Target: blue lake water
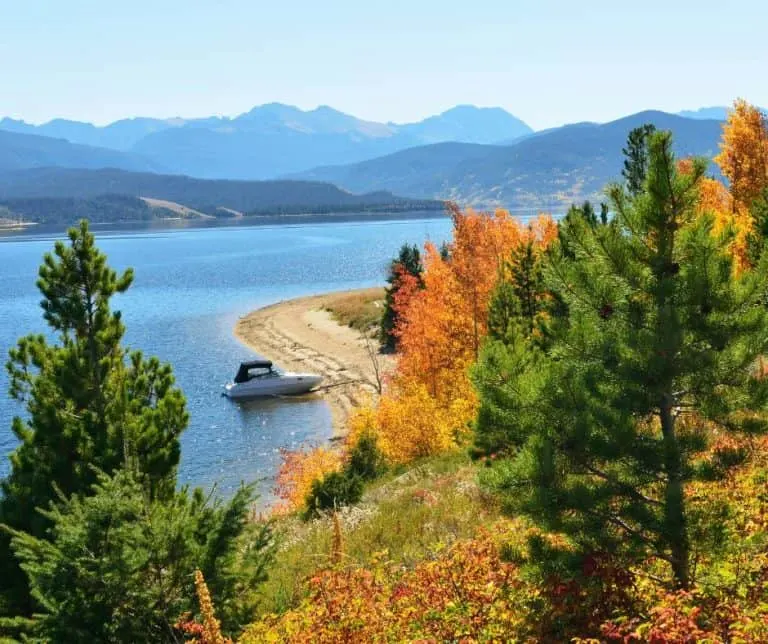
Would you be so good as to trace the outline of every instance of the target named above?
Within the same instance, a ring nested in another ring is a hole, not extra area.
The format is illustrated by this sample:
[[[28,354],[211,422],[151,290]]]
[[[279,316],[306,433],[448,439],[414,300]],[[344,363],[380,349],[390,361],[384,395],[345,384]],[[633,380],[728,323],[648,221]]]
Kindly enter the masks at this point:
[[[182,437],[181,481],[208,488],[215,484],[226,496],[243,481],[258,481],[263,498],[268,499],[279,458],[279,448],[326,440],[331,434],[330,412],[323,399],[273,400],[236,404],[220,396],[221,385],[232,377],[239,360],[253,355],[234,338],[233,329],[238,317],[258,307],[304,295],[383,284],[387,264],[404,242],[421,244],[427,239],[440,243],[451,235],[449,218],[422,219],[190,229],[141,229],[126,231],[96,229],[99,247],[107,254],[111,265],[118,270],[133,266],[136,278],[129,292],[114,299],[114,307],[122,310],[129,345],[170,363],[187,399],[192,422]],[[41,258],[64,233],[44,234],[39,233],[0,237],[0,359],[2,363],[20,335],[45,331],[35,281]],[[7,455],[17,444],[10,430],[11,418],[24,410],[7,396],[8,381],[4,369],[0,375],[0,476],[8,473]]]

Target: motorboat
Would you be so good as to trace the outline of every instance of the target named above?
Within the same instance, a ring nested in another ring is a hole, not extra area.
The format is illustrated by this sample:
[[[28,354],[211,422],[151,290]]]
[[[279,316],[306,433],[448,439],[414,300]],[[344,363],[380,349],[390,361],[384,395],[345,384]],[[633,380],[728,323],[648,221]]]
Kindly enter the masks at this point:
[[[224,394],[232,399],[243,399],[259,397],[302,394],[310,391],[322,382],[322,376],[309,373],[299,373],[283,372],[276,369],[271,361],[265,360],[254,360],[241,363],[233,382],[224,386]]]

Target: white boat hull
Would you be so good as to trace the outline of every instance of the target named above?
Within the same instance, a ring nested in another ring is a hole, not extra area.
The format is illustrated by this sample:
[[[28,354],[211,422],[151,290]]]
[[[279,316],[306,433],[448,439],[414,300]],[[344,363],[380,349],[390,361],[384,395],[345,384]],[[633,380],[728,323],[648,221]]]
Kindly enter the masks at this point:
[[[244,383],[230,383],[224,386],[224,394],[232,399],[244,399],[282,395],[294,395],[307,393],[322,382],[322,376],[305,373],[286,373],[273,377],[254,378]]]

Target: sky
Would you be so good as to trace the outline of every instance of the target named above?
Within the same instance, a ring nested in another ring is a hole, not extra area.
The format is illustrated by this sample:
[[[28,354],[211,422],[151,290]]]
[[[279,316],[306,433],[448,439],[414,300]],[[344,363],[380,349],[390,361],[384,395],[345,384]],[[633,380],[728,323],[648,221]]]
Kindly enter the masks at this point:
[[[0,115],[39,123],[58,117],[102,123],[133,116],[171,117],[234,116],[260,104],[278,101],[308,109],[324,104],[369,120],[403,122],[415,121],[459,104],[503,107],[537,129],[586,120],[603,122],[645,109],[679,110],[731,103],[737,97],[768,107],[768,38],[768,3],[763,0],[710,1],[668,0],[579,0],[440,0],[183,0],[0,0]]]

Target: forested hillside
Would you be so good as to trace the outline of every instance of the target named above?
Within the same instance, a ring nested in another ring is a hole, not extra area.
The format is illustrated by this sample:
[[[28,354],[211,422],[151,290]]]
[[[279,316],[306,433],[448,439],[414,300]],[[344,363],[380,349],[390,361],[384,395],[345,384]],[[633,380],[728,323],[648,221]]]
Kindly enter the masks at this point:
[[[140,197],[171,202],[199,212],[218,217],[230,217],[234,214],[282,214],[373,211],[441,210],[443,206],[439,201],[402,198],[386,192],[352,194],[327,183],[300,181],[270,181],[260,182],[193,179],[184,176],[135,173],[111,169],[88,170],[57,168],[42,168],[0,174],[0,203],[13,213],[30,221],[73,223],[83,216],[93,221],[127,221],[168,215],[168,211],[142,203]]]
[[[465,203],[487,206],[565,210],[573,202],[597,198],[605,185],[620,173],[622,162],[622,146],[630,130],[646,122],[675,132],[675,151],[682,155],[696,154],[711,158],[716,154],[721,125],[719,121],[689,119],[661,112],[643,112],[605,124],[586,123],[570,125],[529,136],[509,145],[484,147],[462,144],[446,144],[415,148],[384,157],[352,165],[321,168],[297,174],[296,178],[327,181],[351,191],[387,190],[417,198],[453,199]]]
[[[5,217],[17,221],[31,222],[52,225],[68,225],[84,219],[94,223],[108,223],[134,221],[147,221],[158,218],[178,217],[177,213],[167,208],[151,206],[145,201],[137,197],[122,195],[103,195],[88,199],[66,198],[28,198],[0,201]]]

